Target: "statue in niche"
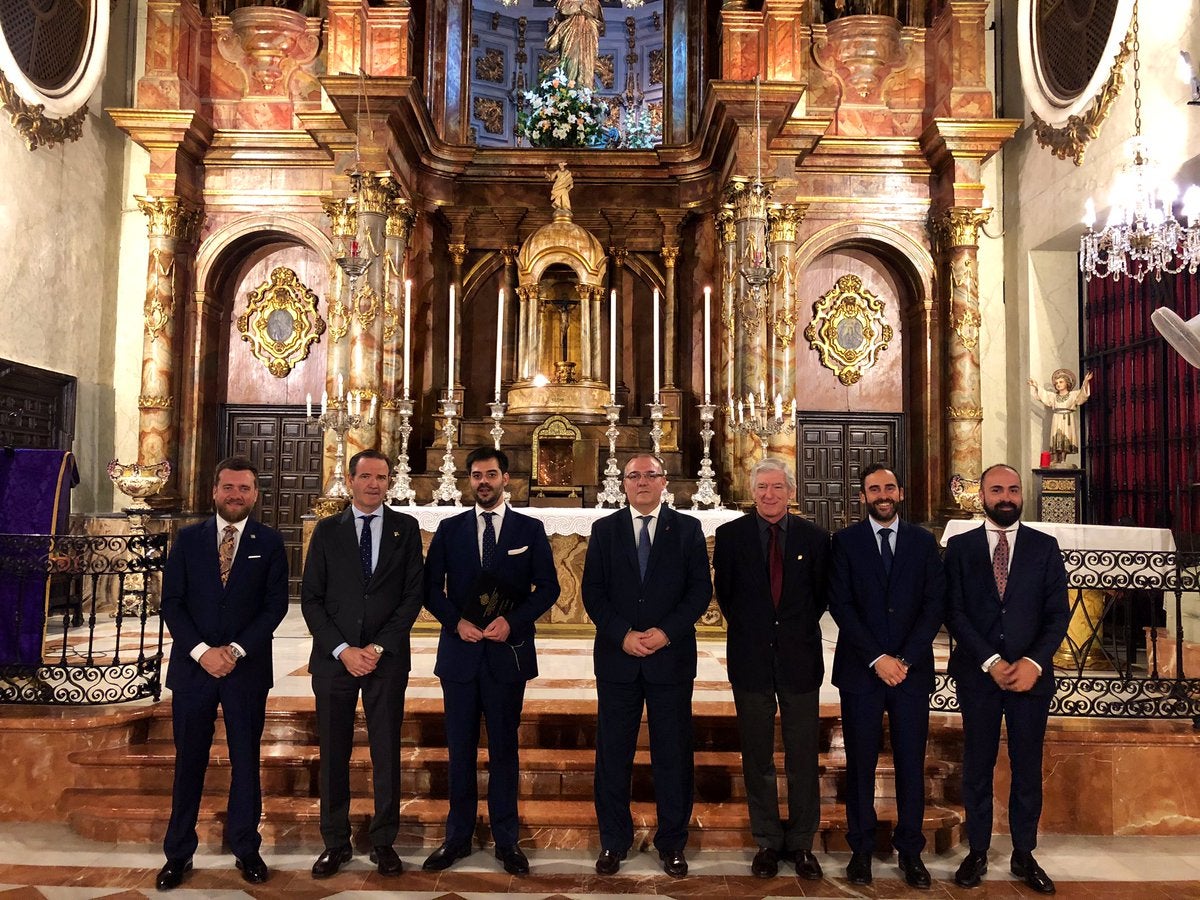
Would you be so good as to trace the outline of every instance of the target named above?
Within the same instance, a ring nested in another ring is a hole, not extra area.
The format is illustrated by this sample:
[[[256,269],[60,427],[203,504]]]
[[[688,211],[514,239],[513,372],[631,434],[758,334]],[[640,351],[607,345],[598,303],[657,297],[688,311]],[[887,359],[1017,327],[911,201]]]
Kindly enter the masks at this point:
[[[550,170],[546,172],[546,177],[551,183],[550,191],[552,207],[556,210],[560,210],[570,213],[572,209],[571,207],[570,192],[573,187],[573,177],[565,162],[558,162],[556,170]]]
[[[1033,377],[1028,380],[1033,398],[1052,411],[1050,449],[1056,466],[1064,466],[1066,455],[1078,452],[1079,432],[1076,411],[1090,396],[1092,373],[1085,374],[1081,385],[1076,389],[1077,379],[1075,373],[1065,368],[1059,368],[1052,373],[1050,386],[1042,388]]]
[[[594,84],[600,29],[603,22],[603,13],[599,0],[556,0],[556,16],[550,21],[546,44],[547,51],[558,54],[560,67],[569,81],[573,81],[576,87],[592,89]]]

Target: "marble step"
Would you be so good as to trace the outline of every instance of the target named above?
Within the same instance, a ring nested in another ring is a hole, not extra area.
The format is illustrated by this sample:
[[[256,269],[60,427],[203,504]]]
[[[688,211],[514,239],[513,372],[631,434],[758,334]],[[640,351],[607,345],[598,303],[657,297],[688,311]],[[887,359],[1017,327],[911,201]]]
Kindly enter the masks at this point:
[[[84,837],[107,841],[153,843],[161,840],[171,811],[157,796],[145,796],[118,790],[73,789],[63,793],[71,827]],[[600,844],[591,800],[525,800],[521,805],[522,845],[540,848],[598,848]],[[307,848],[316,853],[321,847],[318,799],[306,797],[265,797],[262,833],[265,845],[276,848]],[[741,802],[722,804],[697,803],[694,807],[688,848],[693,852],[703,848],[748,848],[753,846],[745,806]],[[402,802],[398,847],[437,846],[443,838],[447,801],[420,799]],[[924,826],[931,851],[942,852],[961,841],[962,810],[946,806],[927,805]],[[202,805],[197,827],[200,843],[215,846],[221,844],[224,821],[224,796],[206,796]],[[845,850],[845,811],[840,805],[823,804],[818,845],[829,851]],[[649,846],[654,832],[655,810],[653,802],[634,802],[632,808],[637,848]],[[368,797],[354,797],[350,813],[355,845],[364,848],[373,805]],[[894,805],[879,803],[880,833],[887,833],[895,817]],[[482,802],[476,838],[480,845],[489,845],[486,804]]]

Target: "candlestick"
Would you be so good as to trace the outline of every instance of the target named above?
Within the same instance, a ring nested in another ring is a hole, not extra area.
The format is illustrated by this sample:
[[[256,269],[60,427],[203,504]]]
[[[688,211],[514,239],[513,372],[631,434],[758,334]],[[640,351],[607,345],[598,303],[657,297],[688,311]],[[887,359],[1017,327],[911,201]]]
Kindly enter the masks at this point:
[[[659,294],[658,289],[654,287],[653,294],[653,404],[659,404],[659,369],[660,363],[659,356],[660,352],[659,313]]]
[[[404,329],[403,356],[403,377],[404,399],[410,399],[410,362],[411,308],[411,293],[412,283],[411,279],[405,279],[405,288]]]
[[[446,397],[441,401],[443,420],[442,430],[445,446],[445,451],[440,469],[441,475],[437,489],[433,492],[433,498],[436,505],[446,505],[461,506],[461,493],[458,488],[455,475],[456,469],[453,457],[455,425],[454,420],[457,414],[457,407],[451,388]]]
[[[660,445],[663,432],[662,423],[666,405],[656,402],[649,405],[652,424],[650,434],[655,455],[661,457]],[[674,497],[664,486],[660,498],[661,502],[673,508]]]
[[[703,456],[700,468],[697,489],[693,497],[692,509],[697,510],[704,506],[709,506],[714,509],[721,507],[721,498],[715,489],[715,472],[712,467],[709,451],[711,440],[715,433],[712,428],[716,406],[706,402],[698,407],[702,424],[701,435],[703,446]]]
[[[401,441],[399,454],[393,476],[393,481],[386,496],[388,500],[398,505],[415,505],[415,490],[411,487],[408,453],[408,441],[413,429],[410,420],[413,410],[413,404],[410,399],[404,398],[396,402],[396,408],[400,418],[399,432]]]
[[[709,405],[711,398],[711,357],[710,334],[711,299],[711,287],[705,286],[704,291],[704,329],[703,342],[704,352],[703,356],[704,362],[704,404]]]
[[[488,404],[490,411],[490,417],[495,421],[490,433],[493,437],[494,443],[494,449],[501,450],[501,442],[504,432],[501,422],[504,416],[506,410],[507,404],[497,400]]]
[[[621,408],[619,404],[611,403],[604,407],[609,426],[605,433],[609,443],[609,454],[604,474],[603,490],[597,494],[597,508],[621,508],[626,504],[626,498],[620,487],[621,472],[617,462],[616,443],[619,433],[617,425]]]
[[[613,288],[610,292],[610,368],[609,376],[610,390],[610,405],[614,405],[616,401],[616,351],[617,329],[617,292]]]
[[[451,284],[449,290],[449,327],[448,332],[449,336],[448,343],[448,377],[447,390],[448,394],[452,394],[454,390],[455,326],[455,286]]]
[[[353,412],[351,398],[347,398],[346,402],[329,411],[323,396],[322,413],[318,418],[308,417],[308,423],[317,425],[322,431],[332,431],[336,439],[335,461],[331,475],[320,500],[350,501],[351,495],[346,483],[345,465],[346,457],[346,437],[349,430],[374,424],[374,409],[369,417],[364,418],[360,412]],[[339,375],[339,388],[342,381]]]

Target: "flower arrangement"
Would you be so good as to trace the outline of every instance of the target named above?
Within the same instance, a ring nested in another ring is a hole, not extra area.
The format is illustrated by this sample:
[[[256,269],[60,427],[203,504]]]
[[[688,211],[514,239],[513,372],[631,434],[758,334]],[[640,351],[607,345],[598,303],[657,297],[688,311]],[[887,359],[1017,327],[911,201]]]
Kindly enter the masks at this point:
[[[629,149],[648,149],[661,143],[662,139],[661,126],[655,126],[649,111],[643,108],[626,112],[622,146]]]
[[[603,144],[607,133],[606,120],[608,108],[604,102],[594,98],[592,90],[577,86],[575,81],[567,79],[561,69],[556,69],[545,76],[537,89],[523,92],[525,107],[520,111],[518,121],[518,135],[528,141],[531,147],[555,148],[599,146]]]

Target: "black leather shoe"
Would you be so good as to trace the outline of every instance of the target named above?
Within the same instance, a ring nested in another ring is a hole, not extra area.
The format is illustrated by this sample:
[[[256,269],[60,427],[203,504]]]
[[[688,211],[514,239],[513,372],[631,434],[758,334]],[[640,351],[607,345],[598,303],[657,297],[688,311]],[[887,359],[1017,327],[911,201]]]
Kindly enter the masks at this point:
[[[978,886],[981,882],[988,869],[987,855],[986,851],[977,851],[971,850],[961,863],[954,877],[955,883],[961,887],[970,888]]]
[[[597,873],[604,876],[610,876],[616,874],[620,867],[620,862],[625,858],[625,854],[610,850],[603,849],[596,860],[595,867]]]
[[[236,868],[241,871],[244,880],[252,884],[262,884],[268,881],[270,874],[269,869],[259,853],[253,852],[236,859]]]
[[[439,871],[447,869],[458,860],[470,856],[473,850],[469,843],[461,845],[452,845],[448,843],[444,843],[430,854],[424,862],[422,868],[427,871]]]
[[[872,858],[870,852],[854,852],[846,869],[846,875],[849,882],[856,885],[870,885],[873,879],[872,870]]]
[[[338,847],[326,848],[313,865],[311,872],[313,878],[327,878],[337,873],[341,867],[352,859],[352,850],[349,844]]]
[[[372,848],[369,858],[372,863],[376,864],[378,873],[385,876],[394,876],[402,874],[404,869],[402,861],[392,846],[381,845]]]
[[[675,878],[683,878],[687,876],[688,872],[688,865],[686,859],[682,850],[660,853],[663,870],[668,876]]]
[[[156,882],[156,888],[161,891],[171,890],[179,886],[182,882],[185,873],[192,869],[193,863],[191,858],[185,859],[168,859],[157,875]]]
[[[761,847],[754,858],[751,867],[752,874],[756,877],[765,879],[775,877],[778,873],[779,854],[774,848],[766,847]]]
[[[529,873],[529,866],[528,859],[520,848],[516,844],[507,846],[496,846],[495,851],[496,858],[501,861],[506,872],[515,875],[525,875]]]
[[[1011,859],[1010,869],[1013,875],[1023,880],[1025,884],[1038,893],[1047,894],[1053,894],[1057,891],[1052,880],[1040,866],[1030,852],[1013,851]]]
[[[816,881],[823,879],[823,873],[819,863],[811,851],[802,849],[794,851],[793,860],[798,876],[806,880]]]
[[[907,884],[912,887],[922,889],[930,888],[932,881],[931,876],[922,861],[919,854],[911,855],[900,853],[898,860],[899,867]]]

